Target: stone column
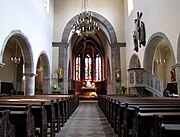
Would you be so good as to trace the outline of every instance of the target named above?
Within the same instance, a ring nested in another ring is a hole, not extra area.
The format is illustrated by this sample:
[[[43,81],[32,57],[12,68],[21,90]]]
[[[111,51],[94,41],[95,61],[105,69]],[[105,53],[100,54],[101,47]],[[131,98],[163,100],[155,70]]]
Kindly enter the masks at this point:
[[[35,89],[35,78],[36,74],[32,73],[24,73],[23,75],[25,76],[24,87],[25,85],[24,95],[34,95]]]
[[[50,85],[49,84],[50,82],[48,81],[50,81],[49,77],[44,77],[43,80],[43,93],[48,94],[50,93],[48,93],[49,89]]]
[[[67,49],[68,45],[67,43],[59,42],[55,42],[57,43],[53,43],[53,47],[59,47],[59,59],[58,63],[59,61],[58,67],[62,68],[63,70],[63,79],[61,82],[59,79],[58,84],[59,85],[61,92],[63,92],[65,94],[69,93],[68,92],[68,75],[67,71],[68,73],[67,66],[68,68],[67,63],[68,65],[67,60]]]
[[[179,63],[177,64],[176,64],[172,66],[175,70],[176,75],[177,89],[179,97],[180,97],[180,63]]]
[[[119,93],[120,88],[121,84],[121,70],[120,72],[121,68],[121,65],[120,60],[121,62],[120,53],[120,47],[124,47],[125,45],[125,43],[115,43],[111,44],[112,49],[111,51],[112,57],[112,61],[111,59],[112,63],[112,92],[115,93]],[[117,77],[117,73],[118,71],[120,77],[118,80]]]

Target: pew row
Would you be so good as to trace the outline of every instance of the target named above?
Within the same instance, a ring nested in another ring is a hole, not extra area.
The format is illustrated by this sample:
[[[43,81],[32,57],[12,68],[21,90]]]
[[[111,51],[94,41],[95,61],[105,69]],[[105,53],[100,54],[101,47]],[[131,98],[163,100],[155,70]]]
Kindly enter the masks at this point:
[[[176,118],[178,117],[171,116],[169,115],[167,119],[167,116],[164,116],[159,114],[155,114],[154,117],[155,120],[154,124],[155,122],[154,131],[154,137],[179,137],[180,133],[180,126],[179,119],[177,120]]]
[[[0,102],[0,106],[5,105],[11,106],[14,105],[14,106],[17,105],[21,106],[25,105],[30,104],[32,105],[33,115],[35,115],[35,125],[38,136],[42,136],[43,137],[47,136],[47,132],[49,128],[50,130],[50,136],[53,137],[55,136],[55,131],[58,132],[60,132],[60,127],[64,126],[68,119],[77,107],[79,104],[79,100],[78,96],[74,95],[62,95],[42,94],[44,95],[25,96],[17,96],[1,97]],[[43,115],[40,111],[39,109],[39,113],[37,108],[35,112],[35,108],[40,107],[43,101],[43,103],[45,112],[43,113],[46,115]]]
[[[5,111],[0,111],[0,137],[15,137],[15,127],[11,124],[9,119],[10,111],[8,110],[3,110]]]
[[[116,95],[109,95],[111,96],[105,95],[101,95],[103,96],[99,96],[98,103],[100,107],[105,115],[107,119],[111,125],[112,129],[113,127],[116,134],[117,133],[119,137],[123,136],[124,137],[134,136],[133,129],[133,119],[134,113],[129,113],[132,111],[128,111],[132,109],[132,110],[136,107],[144,108],[140,110],[143,110],[144,112],[152,111],[150,112],[154,113],[157,111],[179,111],[180,103],[178,99],[170,98],[170,99],[165,98],[153,97],[138,97],[131,95],[122,96]],[[171,108],[174,107],[174,109]]]
[[[0,101],[0,105],[5,105],[14,106],[12,105],[24,106],[28,105],[35,106],[41,106],[43,101],[45,108],[47,112],[47,128],[48,126],[47,131],[49,128],[50,132],[51,133],[49,133],[51,137],[55,137],[55,109],[53,103],[53,101],[44,99],[18,99],[4,98],[2,99],[1,97]],[[38,117],[37,120],[40,120]],[[45,122],[46,122],[46,121],[43,121]],[[42,133],[41,134],[42,136]]]

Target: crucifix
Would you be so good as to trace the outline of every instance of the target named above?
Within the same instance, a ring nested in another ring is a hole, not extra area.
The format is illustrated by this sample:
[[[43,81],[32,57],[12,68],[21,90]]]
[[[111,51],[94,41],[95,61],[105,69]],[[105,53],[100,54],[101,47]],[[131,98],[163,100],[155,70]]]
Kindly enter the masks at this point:
[[[137,19],[134,20],[135,26],[134,34],[133,35],[134,45],[134,49],[137,53],[140,46],[141,49],[141,45],[145,46],[146,42],[145,37],[145,26],[144,22],[141,21],[141,18],[143,14],[142,12],[137,12]]]

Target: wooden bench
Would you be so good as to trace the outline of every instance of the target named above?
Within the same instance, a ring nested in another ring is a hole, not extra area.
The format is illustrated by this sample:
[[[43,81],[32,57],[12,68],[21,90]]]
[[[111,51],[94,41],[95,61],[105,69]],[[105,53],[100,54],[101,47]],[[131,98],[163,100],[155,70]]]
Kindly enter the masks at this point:
[[[15,127],[15,131],[16,137],[31,137],[35,136],[35,129],[34,122],[34,118],[31,111],[31,107],[27,105],[26,110],[22,111],[18,110],[14,111],[10,111],[10,113],[9,117],[10,121]]]
[[[36,131],[36,135],[40,136],[41,137],[47,137],[47,113],[44,106],[44,104],[43,102],[41,106],[31,106],[31,110],[34,117],[34,122]],[[17,106],[16,104],[12,105],[13,104],[9,105],[5,104],[5,105],[0,104],[0,110],[6,110],[6,109],[11,111],[24,110],[26,106],[27,105],[23,106],[21,105],[20,107],[19,105]]]
[[[47,112],[47,121],[48,129],[50,129],[50,135],[51,137],[55,137],[55,109],[53,103],[53,101],[52,100],[42,99],[31,99],[33,98],[29,99],[25,98],[26,99],[19,99],[5,98],[1,99],[3,98],[0,99],[0,104],[3,105],[15,105],[24,106],[30,104],[32,106],[41,106],[42,104],[42,102],[44,102],[44,106]]]
[[[3,110],[5,111],[0,111],[0,137],[15,137],[15,129],[14,125],[11,124],[9,120],[9,115],[10,111],[8,110]]]
[[[159,127],[155,124],[157,124],[157,118],[155,118],[155,115],[162,115],[164,119],[164,123],[171,124],[169,125],[176,123],[176,124],[178,123],[179,125],[180,121],[180,112],[156,112],[154,113],[139,113],[137,117],[133,120],[133,129],[132,131],[133,137],[140,137],[149,136],[160,137],[162,137],[158,135],[163,134],[158,131],[163,131],[156,128]],[[171,136],[175,137],[174,136],[173,133]]]
[[[77,107],[79,103],[79,100],[77,95],[59,95],[45,94],[41,94],[43,95],[26,96],[16,96],[4,97],[0,99],[4,99],[4,101],[10,101],[11,103],[16,100],[17,102],[17,100],[21,102],[20,104],[22,105],[28,103],[30,103],[34,106],[35,105],[39,105],[39,103],[35,103],[35,102],[40,101],[46,102],[47,105],[47,100],[52,101],[53,99],[53,103],[52,103],[55,109],[55,122],[56,132],[59,132],[61,126],[64,126],[64,124]],[[52,116],[48,113],[49,114],[48,117]],[[53,121],[52,118],[47,118],[50,119]],[[54,125],[52,122],[50,125]],[[48,109],[46,104],[46,109]],[[31,103],[32,101],[34,103]],[[53,131],[50,132],[53,133]],[[23,103],[24,102],[25,102],[27,103]],[[1,104],[1,100],[0,102]],[[6,103],[7,105],[7,102]],[[52,131],[52,128],[51,129]]]
[[[98,100],[99,105],[110,123],[111,123],[111,125],[114,129],[117,134],[118,132],[118,136],[122,136],[126,137],[130,136],[128,132],[132,131],[132,119],[133,115],[126,112],[126,105],[127,103],[130,108],[133,107],[137,106],[144,107],[146,110],[146,106],[148,108],[152,108],[151,112],[152,111],[156,112],[156,111],[159,106],[163,107],[174,106],[176,110],[180,105],[179,100],[172,98],[174,99],[169,98],[149,97],[142,97],[128,96],[124,97],[120,96],[114,96],[110,95],[112,96],[100,96],[100,99]],[[157,109],[152,109],[155,108]]]
[[[37,97],[48,98],[52,98],[50,99],[54,98],[59,99],[60,113],[60,121],[61,127],[64,126],[64,125],[67,121],[71,115],[77,107],[79,104],[79,99],[78,95],[62,95],[46,94],[42,94],[40,95],[34,95]]]
[[[175,137],[179,137],[180,133],[180,125],[179,120],[175,119],[178,117],[173,116],[175,115],[171,116],[169,114],[168,118],[167,116],[163,116],[165,117],[164,119],[162,115],[156,114],[154,116],[154,137],[171,137],[171,136]]]
[[[137,116],[138,118],[140,112],[142,114],[149,113],[153,114],[160,112],[172,112],[172,113],[176,112],[180,112],[180,105],[175,103],[173,107],[171,103],[171,107],[166,106],[166,107],[162,105],[157,102],[156,106],[154,103],[154,105],[150,105],[149,102],[143,102],[145,103],[138,106],[139,105],[136,105],[126,106],[124,110],[124,113],[122,117],[123,117],[123,129],[120,130],[123,130],[123,136],[125,137],[129,137],[132,132],[134,124],[135,122],[135,124],[139,123],[134,121],[138,119]],[[122,126],[122,121],[121,124]],[[147,105],[145,104],[147,103]]]

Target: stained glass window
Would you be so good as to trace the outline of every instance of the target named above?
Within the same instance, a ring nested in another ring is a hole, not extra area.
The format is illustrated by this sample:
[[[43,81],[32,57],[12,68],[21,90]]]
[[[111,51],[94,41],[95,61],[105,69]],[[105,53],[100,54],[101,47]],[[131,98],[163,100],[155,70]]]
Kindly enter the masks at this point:
[[[100,81],[102,78],[102,73],[101,70],[102,72],[101,67],[102,67],[100,54],[97,54],[95,59],[96,63],[96,81]]]
[[[80,76],[81,66],[81,59],[79,54],[76,58],[76,80],[80,80]]]
[[[92,78],[92,60],[89,54],[87,54],[85,58],[85,80],[91,80]]]

